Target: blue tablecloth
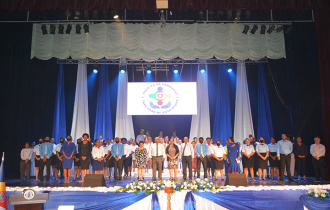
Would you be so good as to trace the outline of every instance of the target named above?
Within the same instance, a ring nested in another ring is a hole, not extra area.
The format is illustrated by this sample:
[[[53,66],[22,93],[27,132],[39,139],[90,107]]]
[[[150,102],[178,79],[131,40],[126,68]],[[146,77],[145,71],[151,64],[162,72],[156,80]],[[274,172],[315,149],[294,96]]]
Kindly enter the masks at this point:
[[[310,210],[330,210],[330,198],[328,198],[321,200],[318,198],[310,197],[306,195],[301,195],[299,199],[300,199],[304,206]]]

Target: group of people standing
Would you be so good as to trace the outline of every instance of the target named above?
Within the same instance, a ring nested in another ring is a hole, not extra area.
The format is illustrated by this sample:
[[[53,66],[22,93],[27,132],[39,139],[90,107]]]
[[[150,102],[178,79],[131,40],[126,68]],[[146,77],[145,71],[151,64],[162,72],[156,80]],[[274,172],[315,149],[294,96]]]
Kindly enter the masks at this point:
[[[184,137],[182,142],[174,131],[171,138],[164,136],[162,132],[153,140],[148,131],[145,136],[142,128],[136,140],[131,139],[119,138],[104,140],[102,135],[92,143],[87,133],[83,134],[76,144],[72,142],[72,137],[60,138],[60,144],[54,144],[52,139],[48,136],[43,139],[39,139],[39,144],[29,148],[29,144],[25,143],[25,147],[21,152],[21,181],[30,179],[31,158],[35,160],[36,181],[44,181],[43,171],[46,166],[46,181],[50,180],[50,168],[53,167],[53,176],[57,182],[59,171],[64,178],[64,183],[70,183],[71,169],[74,163],[74,181],[81,178],[80,182],[84,182],[85,175],[90,173],[90,164],[94,174],[104,174],[106,180],[110,178],[114,169],[114,181],[120,181],[124,171],[124,178],[129,176],[137,167],[139,180],[144,180],[144,173],[152,169],[152,176],[155,181],[158,170],[158,179],[161,179],[165,168],[169,169],[171,179],[177,180],[177,175],[181,168],[185,181],[189,173],[189,181],[194,177],[200,178],[201,166],[203,167],[204,178],[211,177],[217,180],[220,173],[220,179],[224,181],[224,173],[241,173],[241,160],[247,179],[250,171],[251,180],[255,180],[256,171],[258,171],[259,180],[266,180],[267,172],[269,165],[273,181],[276,171],[278,180],[283,180],[285,167],[289,181],[293,181],[291,175],[290,166],[292,154],[296,158],[297,171],[300,181],[301,175],[306,180],[306,159],[309,152],[299,136],[297,139],[297,143],[293,145],[286,135],[282,133],[282,140],[276,143],[275,139],[271,137],[271,143],[267,145],[262,136],[257,143],[252,136],[245,139],[243,146],[236,142],[230,136],[224,147],[218,139],[213,145],[213,140],[209,137],[204,141],[203,137],[189,141],[189,137]],[[325,180],[324,164],[325,148],[320,142],[320,138],[315,137],[315,144],[311,145],[310,152],[313,157],[313,163],[316,180]],[[109,169],[109,177],[106,175]]]

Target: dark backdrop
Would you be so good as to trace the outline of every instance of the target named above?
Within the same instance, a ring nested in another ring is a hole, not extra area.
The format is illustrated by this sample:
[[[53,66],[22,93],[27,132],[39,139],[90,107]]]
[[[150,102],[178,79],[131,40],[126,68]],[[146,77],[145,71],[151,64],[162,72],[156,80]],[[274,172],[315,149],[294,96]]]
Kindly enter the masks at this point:
[[[20,151],[26,141],[35,141],[40,137],[51,135],[52,131],[58,66],[55,59],[44,61],[36,59],[30,60],[30,52],[32,24],[0,24],[1,28],[6,29],[0,35],[2,41],[0,44],[1,54],[0,58],[2,75],[0,80],[1,88],[1,151],[6,151],[5,172],[7,178],[19,177],[19,167],[11,167],[19,164]],[[300,24],[296,23],[290,34],[285,35],[287,59],[269,60],[265,67],[275,138],[279,139],[282,132],[294,136],[301,136],[308,147],[313,143],[313,138],[317,135],[323,138],[321,119],[319,76],[317,51],[314,24]],[[165,135],[170,135],[174,129],[179,137],[188,136],[190,131],[191,116],[132,116],[136,135],[141,127],[150,131],[152,136],[157,136],[159,131],[163,130]],[[67,132],[70,133],[71,129],[77,70],[77,65],[64,65],[65,73],[65,89]],[[254,128],[257,134],[258,93],[258,73],[256,64],[247,64],[247,75]],[[91,76],[93,68],[99,68],[100,66],[88,65],[88,81],[90,120],[90,129],[92,137],[94,131],[98,84],[98,75]],[[209,65],[209,93],[211,128],[212,134],[216,101],[218,70],[218,65]],[[111,107],[113,131],[115,124],[118,77],[118,66],[110,65],[109,78],[111,82]],[[232,122],[233,128],[234,120],[236,82],[235,78],[236,70],[236,64],[229,65],[233,70],[230,77],[230,98]],[[197,65],[186,64],[183,69],[180,81],[196,81]],[[129,81],[145,81],[142,73],[135,70],[134,66],[129,66],[128,71]],[[164,72],[157,72],[157,80],[153,74],[153,81],[172,81],[173,76],[170,71],[167,78]],[[314,175],[312,171],[308,170],[308,176]],[[276,86],[278,92],[274,91]]]

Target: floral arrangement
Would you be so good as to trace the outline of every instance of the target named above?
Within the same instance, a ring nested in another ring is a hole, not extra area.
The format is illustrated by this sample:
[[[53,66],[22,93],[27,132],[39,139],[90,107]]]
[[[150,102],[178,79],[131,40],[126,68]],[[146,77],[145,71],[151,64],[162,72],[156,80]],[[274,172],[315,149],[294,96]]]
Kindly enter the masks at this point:
[[[322,189],[318,188],[311,188],[310,190],[309,188],[307,195],[310,197],[320,198],[320,200],[322,200],[326,198],[330,198],[330,195],[327,190]]]
[[[141,181],[137,182],[134,181],[126,185],[115,190],[115,192],[133,192],[136,194],[140,192],[145,192],[146,196],[147,195],[152,191],[155,193],[157,193],[164,190],[165,187],[173,187],[174,190],[173,193],[177,192],[181,192],[183,190],[190,190],[195,192],[200,191],[209,191],[215,193],[225,189],[225,187],[221,186],[217,186],[207,179],[204,180],[196,179],[194,181],[190,182],[184,181],[182,179],[180,183],[175,183],[174,181],[166,180],[168,181],[163,181],[159,180],[154,182]]]

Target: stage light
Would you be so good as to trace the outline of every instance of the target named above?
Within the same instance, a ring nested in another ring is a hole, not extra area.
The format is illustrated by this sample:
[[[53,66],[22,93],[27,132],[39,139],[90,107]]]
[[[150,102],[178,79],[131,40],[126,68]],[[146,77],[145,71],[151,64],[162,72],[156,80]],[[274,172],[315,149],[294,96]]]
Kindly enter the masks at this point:
[[[235,14],[235,21],[239,21],[241,16],[241,9],[237,9],[236,13]]]
[[[118,19],[119,17],[118,12],[114,10],[113,13],[113,17],[114,19]]]
[[[179,73],[179,70],[177,66],[178,65],[174,65],[173,70],[174,75],[175,74]]]
[[[70,33],[72,29],[72,25],[70,23],[68,26],[67,24],[66,33],[66,34],[70,34]]]
[[[149,69],[145,72],[147,72],[147,74],[151,74],[152,72],[153,71]]]
[[[254,33],[258,30],[258,26],[256,25],[254,25],[250,32],[252,34],[256,34]]]
[[[47,34],[47,30],[46,25],[42,25],[41,28],[43,35]]]
[[[202,20],[204,19],[204,14],[203,10],[199,10],[199,19]]]
[[[125,69],[121,69],[120,72],[124,74],[126,71]]]
[[[76,26],[76,34],[81,34],[81,27],[78,23]]]
[[[93,73],[98,73],[98,71],[99,70],[95,69],[94,68]]]
[[[89,25],[88,24],[84,24],[83,29],[84,27],[85,34],[89,34]]]
[[[274,31],[275,27],[273,24],[272,27],[271,25],[267,31],[268,34],[270,34]]]
[[[75,13],[74,19],[76,20],[79,20],[80,16],[80,11],[79,10],[75,10],[74,14]]]
[[[266,26],[265,25],[261,25],[261,29],[260,34],[263,34],[264,35],[266,30]]]
[[[233,72],[232,71],[232,69],[230,68],[226,71],[229,73]]]
[[[276,33],[277,32],[279,33],[283,31],[283,27],[282,26],[278,26],[276,29]]]
[[[56,28],[54,24],[51,24],[50,27],[50,34],[53,34],[54,36]]]
[[[249,27],[250,26],[246,25],[244,27],[243,33],[242,31],[243,34],[247,34],[249,29]]]
[[[204,65],[203,64],[199,66],[199,70],[201,73],[205,73],[206,69]]]
[[[63,34],[64,32],[64,26],[61,24],[60,23],[58,29],[59,27],[59,34]]]
[[[126,71],[126,66],[122,64],[121,66],[120,64],[120,71],[121,73],[125,73]]]

